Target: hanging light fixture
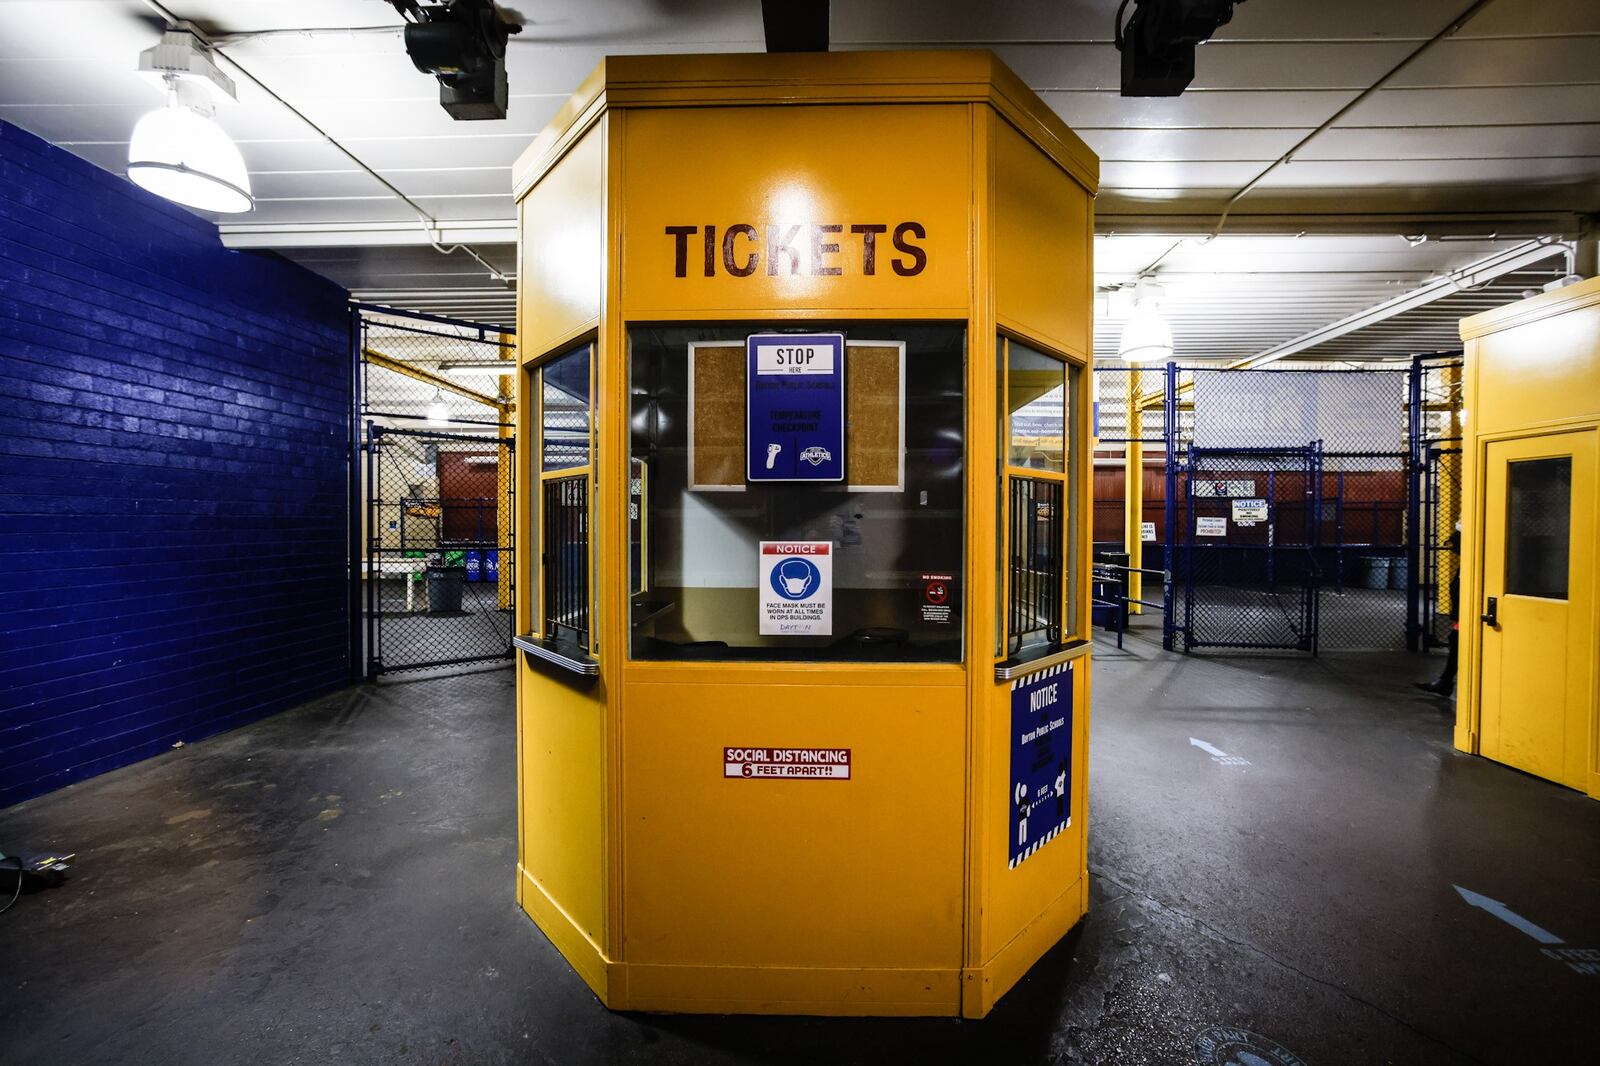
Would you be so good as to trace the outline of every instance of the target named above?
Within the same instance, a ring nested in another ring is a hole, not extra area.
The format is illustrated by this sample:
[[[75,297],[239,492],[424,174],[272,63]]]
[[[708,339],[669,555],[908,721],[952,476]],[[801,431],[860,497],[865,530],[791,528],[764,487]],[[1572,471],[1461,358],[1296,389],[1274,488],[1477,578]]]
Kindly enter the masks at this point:
[[[234,83],[212,63],[209,53],[191,32],[182,29],[165,32],[160,43],[140,54],[140,72],[159,81],[167,95],[166,106],[142,116],[131,133],[127,176],[136,184],[164,198],[193,208],[223,213],[249,212],[254,206],[248,174],[238,148],[213,119],[217,100],[234,101]]]
[[[1165,295],[1162,287],[1147,278],[1141,278],[1134,289],[1132,313],[1123,326],[1119,342],[1118,357],[1129,363],[1155,362],[1170,359],[1173,353],[1173,340],[1170,325],[1160,311],[1160,305]]]
[[[436,387],[436,394],[429,403],[426,410],[426,422],[432,426],[444,426],[450,423],[450,410],[441,387]]]

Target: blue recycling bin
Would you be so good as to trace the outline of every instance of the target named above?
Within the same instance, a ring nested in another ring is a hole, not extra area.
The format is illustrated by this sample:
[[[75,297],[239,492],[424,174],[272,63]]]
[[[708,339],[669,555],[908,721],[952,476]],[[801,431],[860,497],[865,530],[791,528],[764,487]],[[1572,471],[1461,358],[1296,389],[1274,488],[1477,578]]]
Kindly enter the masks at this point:
[[[497,583],[499,579],[498,566],[498,549],[489,549],[482,552],[482,580]]]
[[[465,557],[466,580],[470,582],[479,582],[482,578],[482,553],[477,550],[466,550]]]

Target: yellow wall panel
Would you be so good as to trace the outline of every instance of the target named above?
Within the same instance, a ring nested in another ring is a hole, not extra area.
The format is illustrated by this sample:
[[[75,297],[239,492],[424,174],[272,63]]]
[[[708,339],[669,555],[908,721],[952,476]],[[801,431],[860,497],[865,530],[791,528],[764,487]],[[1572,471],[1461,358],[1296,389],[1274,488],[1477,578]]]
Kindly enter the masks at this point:
[[[955,686],[862,688],[847,684],[717,684],[716,669],[688,669],[700,683],[627,685],[623,753],[625,943],[630,963],[735,966],[960,968],[963,850],[963,794],[965,697],[958,668],[947,671]],[[850,780],[748,780],[723,777],[724,747],[851,747]]]
[[[853,108],[845,122],[834,107],[725,108],[714,111],[663,109],[629,111],[626,121],[621,297],[629,318],[678,317],[691,310],[754,311],[802,306],[877,311],[893,308],[963,308],[967,298],[970,241],[968,109],[962,105],[931,107],[882,106]]]
[[[519,348],[522,359],[534,358],[596,324],[601,312],[604,277],[606,222],[603,178],[605,129],[603,121],[593,127],[522,199],[519,257]]]
[[[1600,560],[1595,553],[1596,500],[1600,498],[1596,439],[1600,439],[1600,278],[1594,278],[1465,319],[1460,330],[1466,344],[1464,406],[1461,608],[1456,747],[1510,764],[1600,797]],[[1565,596],[1518,594],[1509,580],[1508,531],[1515,523],[1507,490],[1508,464],[1554,457],[1570,463],[1567,585]],[[1496,626],[1480,620],[1491,595],[1499,601]]]
[[[547,668],[526,662],[519,664],[519,689],[526,695],[519,701],[520,863],[585,937],[599,945],[605,944],[604,842],[603,817],[605,806],[605,704],[603,683],[585,687],[552,675]]]
[[[995,120],[993,175],[995,193],[992,249],[995,309],[1000,324],[1016,328],[1075,354],[1087,355],[1092,347],[1089,305],[1092,284],[1089,243],[1091,199],[1089,193],[1048,157],[1042,154],[1007,122]]]

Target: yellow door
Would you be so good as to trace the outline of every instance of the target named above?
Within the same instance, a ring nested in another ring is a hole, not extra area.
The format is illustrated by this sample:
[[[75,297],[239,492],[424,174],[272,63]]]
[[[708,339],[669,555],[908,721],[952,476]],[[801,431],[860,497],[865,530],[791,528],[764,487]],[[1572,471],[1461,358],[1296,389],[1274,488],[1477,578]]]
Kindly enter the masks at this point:
[[[1567,786],[1586,790],[1594,758],[1595,699],[1594,694],[1595,625],[1594,610],[1596,431],[1588,430],[1488,443],[1485,453],[1483,579],[1478,624],[1481,628],[1481,754]],[[1463,626],[1472,616],[1464,611]]]

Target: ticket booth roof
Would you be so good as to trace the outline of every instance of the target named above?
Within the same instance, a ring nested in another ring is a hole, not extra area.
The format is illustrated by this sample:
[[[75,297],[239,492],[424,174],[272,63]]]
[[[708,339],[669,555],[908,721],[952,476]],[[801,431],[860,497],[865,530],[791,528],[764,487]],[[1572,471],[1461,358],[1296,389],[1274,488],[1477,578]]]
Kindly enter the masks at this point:
[[[873,103],[927,104],[988,103],[1093,196],[1099,184],[1099,161],[1092,151],[1018,76],[988,50],[764,54],[760,53],[614,56],[602,60],[513,167],[515,196],[520,199],[609,108],[682,108]]]

